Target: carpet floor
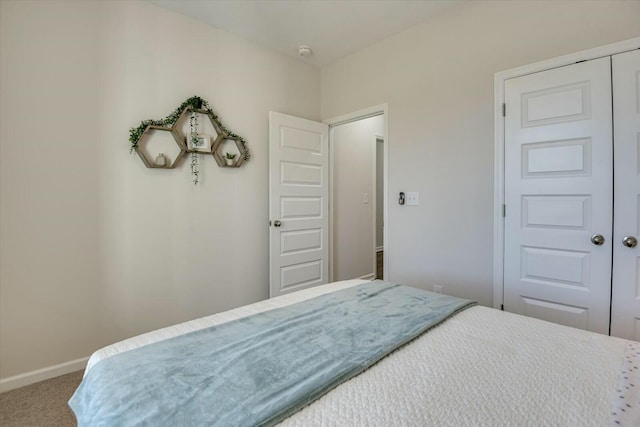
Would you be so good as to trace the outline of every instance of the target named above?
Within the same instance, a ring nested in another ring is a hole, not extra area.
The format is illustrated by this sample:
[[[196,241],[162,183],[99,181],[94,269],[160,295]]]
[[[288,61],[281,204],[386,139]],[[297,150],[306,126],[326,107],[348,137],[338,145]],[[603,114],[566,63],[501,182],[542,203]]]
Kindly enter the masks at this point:
[[[384,271],[383,260],[383,252],[381,251],[376,253],[376,259],[377,263],[376,274],[376,279],[378,279],[382,280],[383,278]]]
[[[0,426],[7,427],[25,427],[54,426],[58,427],[76,426],[76,420],[67,403],[82,379],[83,371],[77,371],[72,373],[47,380],[0,394]]]

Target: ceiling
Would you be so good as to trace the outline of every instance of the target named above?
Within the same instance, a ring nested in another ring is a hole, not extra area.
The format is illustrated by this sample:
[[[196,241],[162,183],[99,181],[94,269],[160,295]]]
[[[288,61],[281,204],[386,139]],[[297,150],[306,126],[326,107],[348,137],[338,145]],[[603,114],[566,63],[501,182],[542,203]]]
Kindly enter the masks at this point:
[[[300,59],[312,65],[324,66],[428,19],[444,10],[470,0],[147,0],[152,3],[204,22],[266,47]],[[303,58],[298,55],[298,48],[301,44],[313,48],[311,56]]]

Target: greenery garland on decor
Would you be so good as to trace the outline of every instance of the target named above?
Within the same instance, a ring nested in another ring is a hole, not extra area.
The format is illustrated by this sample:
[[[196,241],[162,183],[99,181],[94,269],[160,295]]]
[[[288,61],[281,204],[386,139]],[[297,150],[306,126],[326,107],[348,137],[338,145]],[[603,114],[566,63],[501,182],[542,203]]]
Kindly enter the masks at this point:
[[[148,119],[141,122],[139,126],[131,128],[129,140],[131,144],[131,153],[135,149],[146,128],[151,125],[155,126],[172,127],[180,117],[184,110],[188,108],[191,110],[205,110],[227,136],[237,139],[242,145],[246,152],[245,157],[245,161],[249,160],[251,156],[248,148],[247,148],[245,139],[227,129],[220,121],[218,117],[213,111],[207,101],[198,96],[192,96],[186,100],[168,116],[163,119],[159,120]]]
[[[196,112],[192,111],[190,115],[190,132],[191,142],[194,146],[196,144],[198,136],[198,116]],[[198,153],[199,152],[195,151],[190,154],[192,155],[191,170],[193,178],[194,185],[197,185],[199,181],[199,160]]]

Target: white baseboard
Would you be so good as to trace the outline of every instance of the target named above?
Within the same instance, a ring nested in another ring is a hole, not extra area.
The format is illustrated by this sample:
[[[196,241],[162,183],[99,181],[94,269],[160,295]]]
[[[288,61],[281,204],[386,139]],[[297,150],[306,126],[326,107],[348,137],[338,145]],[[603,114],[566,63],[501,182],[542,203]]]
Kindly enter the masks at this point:
[[[375,279],[376,275],[375,273],[371,273],[360,277],[358,277],[358,279],[365,280],[371,280]]]
[[[0,393],[14,389],[59,376],[80,370],[85,368],[89,358],[85,357],[60,364],[25,373],[0,380]]]

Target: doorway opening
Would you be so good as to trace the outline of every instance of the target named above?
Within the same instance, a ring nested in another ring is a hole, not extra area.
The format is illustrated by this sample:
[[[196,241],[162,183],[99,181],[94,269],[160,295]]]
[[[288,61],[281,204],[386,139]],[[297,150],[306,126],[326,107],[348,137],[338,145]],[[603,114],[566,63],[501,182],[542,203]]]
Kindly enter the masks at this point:
[[[390,248],[388,220],[388,138],[387,105],[383,104],[326,121],[322,123],[271,111],[269,118],[269,293],[272,297],[334,281],[355,278],[372,279],[381,275],[384,280],[390,280]],[[366,132],[365,151],[353,150],[355,138],[341,139],[339,135],[365,126],[367,119],[375,119],[377,126],[374,131]],[[378,274],[378,251],[381,247],[383,273]],[[346,156],[336,153],[335,146],[352,152]],[[365,242],[361,250],[348,245]],[[342,262],[348,257],[356,257],[357,261]],[[349,188],[355,188],[355,192],[345,193]],[[382,227],[382,231],[377,230],[376,223]],[[383,207],[380,213],[380,198]],[[360,180],[367,186],[359,185]],[[365,170],[364,175],[357,170]],[[336,259],[341,265],[336,267]]]
[[[331,172],[330,209],[330,236],[331,240],[330,253],[330,270],[331,281],[354,279],[388,279],[388,231],[385,226],[387,208],[387,146],[385,142],[386,128],[386,105],[369,110],[366,114],[357,112],[334,121],[329,121],[330,129],[330,168]]]

